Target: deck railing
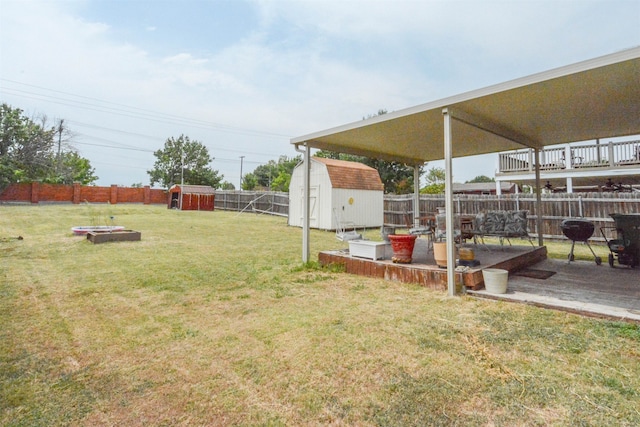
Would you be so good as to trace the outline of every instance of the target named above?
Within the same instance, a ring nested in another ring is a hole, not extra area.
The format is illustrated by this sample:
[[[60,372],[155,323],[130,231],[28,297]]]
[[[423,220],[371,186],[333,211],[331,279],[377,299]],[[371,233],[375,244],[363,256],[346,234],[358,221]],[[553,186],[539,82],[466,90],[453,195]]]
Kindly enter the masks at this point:
[[[540,169],[545,171],[554,170],[614,167],[640,164],[640,140],[619,142],[610,142],[603,144],[596,143],[587,145],[546,148],[540,151]],[[528,172],[535,172],[535,156],[533,148],[499,153],[499,173]]]

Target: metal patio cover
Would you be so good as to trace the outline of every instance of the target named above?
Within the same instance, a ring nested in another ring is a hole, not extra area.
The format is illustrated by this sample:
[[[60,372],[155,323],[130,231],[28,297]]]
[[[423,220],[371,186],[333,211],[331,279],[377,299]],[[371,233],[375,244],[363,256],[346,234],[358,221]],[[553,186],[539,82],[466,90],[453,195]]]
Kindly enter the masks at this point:
[[[424,104],[291,139],[291,143],[297,145],[304,144],[314,148],[367,156],[414,165],[445,158],[443,108],[447,109],[452,118],[452,157],[461,157],[517,149],[524,147],[540,148],[544,146],[600,138],[640,134],[640,46],[619,52]]]
[[[310,147],[418,165],[431,160],[445,159],[445,206],[447,223],[453,223],[452,174],[452,158],[518,149],[524,146],[540,149],[544,146],[592,139],[640,134],[640,46],[630,49],[440,100],[330,129],[294,138],[290,142],[296,146],[305,145],[305,207],[303,231],[303,263],[309,259],[309,158]],[[447,263],[448,294],[455,295],[454,263]],[[447,226],[447,257],[454,260],[453,229]],[[536,163],[536,187],[540,185],[538,164]],[[419,194],[416,186],[414,206],[419,206]],[[539,245],[543,244],[542,235],[538,235]],[[540,230],[542,218],[538,217],[537,222]],[[540,190],[535,192],[540,203]]]

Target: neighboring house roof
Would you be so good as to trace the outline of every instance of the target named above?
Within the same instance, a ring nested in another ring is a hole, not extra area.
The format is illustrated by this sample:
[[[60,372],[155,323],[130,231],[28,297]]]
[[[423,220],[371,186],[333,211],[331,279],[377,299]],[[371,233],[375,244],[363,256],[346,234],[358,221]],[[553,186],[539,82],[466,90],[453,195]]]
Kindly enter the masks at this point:
[[[361,163],[317,157],[313,157],[312,160],[319,162],[325,165],[333,188],[352,189],[384,191],[384,186],[377,170]]]
[[[453,183],[453,193],[495,193],[496,189],[496,182],[487,182],[485,183]],[[500,188],[503,193],[515,192],[516,184],[509,182],[500,182]]]
[[[215,194],[215,190],[212,186],[198,185],[181,185],[177,184],[172,186],[170,190],[175,190],[173,189],[180,190],[184,194]]]

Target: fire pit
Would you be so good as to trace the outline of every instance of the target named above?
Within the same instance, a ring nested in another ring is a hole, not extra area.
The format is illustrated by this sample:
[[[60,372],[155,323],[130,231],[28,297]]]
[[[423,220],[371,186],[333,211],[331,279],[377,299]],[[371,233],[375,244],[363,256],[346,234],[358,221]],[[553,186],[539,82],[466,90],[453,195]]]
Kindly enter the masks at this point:
[[[600,265],[602,261],[600,257],[597,256],[591,247],[588,241],[591,237],[595,229],[594,224],[587,220],[580,218],[566,218],[561,223],[561,228],[564,235],[572,241],[571,251],[568,256],[568,262],[574,261],[574,248],[575,242],[581,242],[587,245],[594,257],[596,265]]]

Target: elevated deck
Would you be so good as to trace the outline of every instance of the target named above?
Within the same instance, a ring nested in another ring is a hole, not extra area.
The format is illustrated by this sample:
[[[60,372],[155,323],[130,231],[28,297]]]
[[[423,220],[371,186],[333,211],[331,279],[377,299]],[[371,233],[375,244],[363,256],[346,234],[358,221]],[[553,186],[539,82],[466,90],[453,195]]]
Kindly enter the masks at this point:
[[[540,151],[540,166],[541,178],[556,189],[571,192],[574,186],[581,191],[634,191],[634,187],[640,186],[640,140],[636,140],[603,143],[572,145],[545,148]],[[535,181],[535,157],[533,149],[525,149],[500,153],[496,181],[506,181],[524,184],[533,185]]]
[[[344,265],[347,273],[409,283],[416,283],[431,289],[447,291],[447,270],[437,266],[432,251],[428,249],[428,242],[426,238],[417,238],[412,264],[396,264],[391,261],[392,252],[390,246],[385,247],[385,255],[383,259],[375,260],[351,256],[348,249],[321,252],[318,259],[322,265],[337,264]],[[464,284],[467,289],[476,290],[482,289],[484,285],[482,273],[482,268],[499,268],[514,272],[528,267],[546,259],[547,255],[546,247],[532,247],[528,242],[513,240],[514,246],[486,245],[465,245],[474,249],[475,257],[481,264],[476,267],[469,267],[460,272],[456,272],[456,285]]]

